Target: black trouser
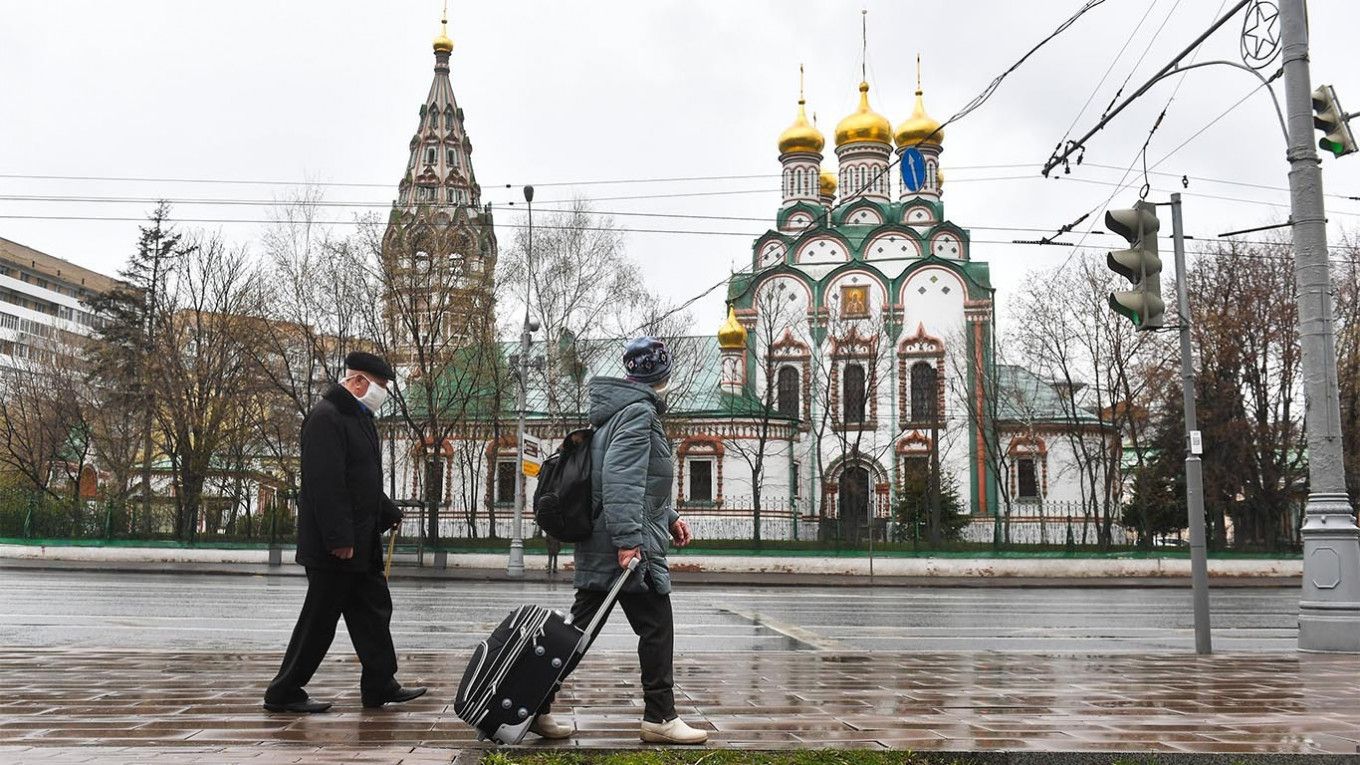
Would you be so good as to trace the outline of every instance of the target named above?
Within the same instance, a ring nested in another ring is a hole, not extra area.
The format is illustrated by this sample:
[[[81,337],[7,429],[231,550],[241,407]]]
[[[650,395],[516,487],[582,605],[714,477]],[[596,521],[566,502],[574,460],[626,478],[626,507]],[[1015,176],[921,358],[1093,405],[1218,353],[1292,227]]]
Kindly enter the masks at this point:
[[[641,593],[625,593],[620,595],[618,601],[639,640],[638,648],[645,705],[644,720],[652,722],[664,722],[676,717],[673,689],[673,654],[674,632],[673,617],[669,595],[660,595],[649,590]],[[571,611],[572,623],[584,629],[604,602],[607,593],[588,590],[577,590]],[[550,696],[538,712],[544,714],[549,712],[555,696]],[[608,618],[607,613],[601,624],[601,630]]]
[[[338,619],[343,615],[349,634],[362,665],[361,691],[364,696],[382,693],[392,682],[397,669],[397,660],[390,630],[392,603],[386,580],[381,570],[354,572],[319,569],[307,567],[308,591],[279,672],[266,691],[265,700],[274,703],[284,703],[307,698],[303,688],[311,680],[333,641]]]

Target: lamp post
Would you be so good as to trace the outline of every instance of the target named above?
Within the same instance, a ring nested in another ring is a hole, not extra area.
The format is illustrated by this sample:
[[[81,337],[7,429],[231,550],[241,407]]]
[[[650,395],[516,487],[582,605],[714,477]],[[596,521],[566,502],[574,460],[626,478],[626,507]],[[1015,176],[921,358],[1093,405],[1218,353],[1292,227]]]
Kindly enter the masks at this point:
[[[1301,533],[1303,545],[1303,584],[1300,603],[1298,644],[1301,651],[1360,652],[1360,537],[1348,499],[1343,458],[1330,269],[1321,171],[1314,141],[1314,120],[1309,65],[1309,44],[1305,0],[1283,0],[1279,4],[1289,142],[1291,213],[1305,399],[1309,490]]]
[[[520,346],[517,358],[513,359],[518,386],[517,393],[518,424],[516,433],[515,500],[512,524],[512,533],[507,570],[507,575],[512,578],[524,577],[523,522],[525,495],[523,472],[525,428],[525,415],[527,392],[527,375],[530,364],[530,350],[533,332],[537,331],[539,324],[530,317],[529,306],[529,289],[532,279],[526,279],[525,314],[520,340]],[[532,202],[535,189],[527,184],[522,191],[528,208],[528,222],[525,264],[526,269],[532,270]]]

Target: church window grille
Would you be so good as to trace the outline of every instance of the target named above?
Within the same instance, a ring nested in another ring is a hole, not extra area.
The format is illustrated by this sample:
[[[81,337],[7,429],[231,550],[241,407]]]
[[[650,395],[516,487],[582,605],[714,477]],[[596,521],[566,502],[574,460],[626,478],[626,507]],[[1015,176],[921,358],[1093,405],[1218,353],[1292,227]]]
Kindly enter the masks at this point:
[[[1039,500],[1037,468],[1035,460],[1031,458],[1020,458],[1016,465],[1018,489],[1018,498],[1025,500]]]
[[[696,502],[713,502],[713,462],[710,458],[700,460],[690,460],[687,465],[689,474],[689,500]]]
[[[496,462],[495,499],[496,504],[510,504],[514,503],[516,473],[514,460],[500,460]]]
[[[446,164],[451,168],[456,168],[458,165],[457,154],[456,150],[452,148],[448,148],[446,151]]]
[[[801,476],[800,478],[801,468],[800,463],[794,462],[791,467],[791,483],[789,495],[791,499],[796,499],[800,497]]]
[[[459,202],[458,195],[458,190],[454,188],[449,188],[447,195],[447,201],[451,204],[455,204]]]
[[[779,370],[777,378],[777,412],[782,415],[789,416],[797,416],[800,402],[800,382],[798,370],[791,366],[785,366]]]
[[[432,165],[436,163],[436,149],[433,147],[426,147],[425,164]]]
[[[859,364],[849,364],[844,368],[842,384],[843,419],[846,424],[859,424],[865,422],[865,408],[866,396],[864,367]]]
[[[913,423],[932,422],[938,419],[937,410],[937,398],[938,388],[936,367],[932,363],[925,361],[918,361],[912,365],[910,373],[911,379],[911,414]]]

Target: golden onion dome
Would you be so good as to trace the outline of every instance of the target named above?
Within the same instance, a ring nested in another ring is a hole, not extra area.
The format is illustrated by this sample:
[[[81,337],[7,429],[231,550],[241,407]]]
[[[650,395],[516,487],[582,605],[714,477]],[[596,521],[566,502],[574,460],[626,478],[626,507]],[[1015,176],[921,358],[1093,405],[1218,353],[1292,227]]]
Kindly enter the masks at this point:
[[[825,144],[824,136],[813,124],[808,121],[805,111],[805,101],[800,98],[798,105],[798,113],[794,122],[779,135],[778,147],[781,154],[796,152],[820,153]]]
[[[730,306],[727,318],[717,335],[720,349],[725,350],[738,350],[746,348],[747,332],[737,319],[734,307]]]
[[[819,180],[820,193],[824,196],[834,196],[837,190],[838,182],[836,174],[827,169],[821,169]]]
[[[869,142],[892,143],[892,131],[890,122],[883,116],[873,111],[870,107],[868,98],[869,84],[863,81],[859,85],[860,99],[859,106],[855,112],[841,120],[836,129],[835,142],[838,147],[849,143],[860,142]]]
[[[937,167],[936,172],[936,184],[937,188],[941,188],[944,183],[944,175],[942,169]]]
[[[448,54],[452,52],[454,45],[452,39],[447,36],[447,14],[441,20],[441,28],[440,33],[433,39],[433,49],[435,53],[439,53]]]
[[[897,127],[895,133],[895,140],[898,148],[903,148],[914,145],[921,144],[940,146],[944,138],[944,132],[941,128],[941,123],[931,117],[926,113],[923,102],[923,92],[919,87],[915,92],[915,104],[912,115]]]

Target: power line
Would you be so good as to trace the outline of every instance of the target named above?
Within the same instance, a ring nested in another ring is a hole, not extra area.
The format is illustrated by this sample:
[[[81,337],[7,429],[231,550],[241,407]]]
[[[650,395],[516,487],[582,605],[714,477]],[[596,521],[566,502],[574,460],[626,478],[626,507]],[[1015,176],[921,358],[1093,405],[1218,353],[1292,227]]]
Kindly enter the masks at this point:
[[[65,181],[208,184],[307,187],[339,187],[396,189],[400,183],[388,183],[265,179],[123,176],[64,175],[49,174],[0,173],[0,179]],[[753,173],[747,174],[670,177],[647,177],[534,182],[535,187],[561,187],[597,185],[612,185],[764,179],[775,179],[781,176],[777,173]],[[1008,169],[1035,167],[1038,163],[1003,163],[954,166],[951,170]],[[517,188],[517,184],[496,183],[483,185],[485,190]]]

